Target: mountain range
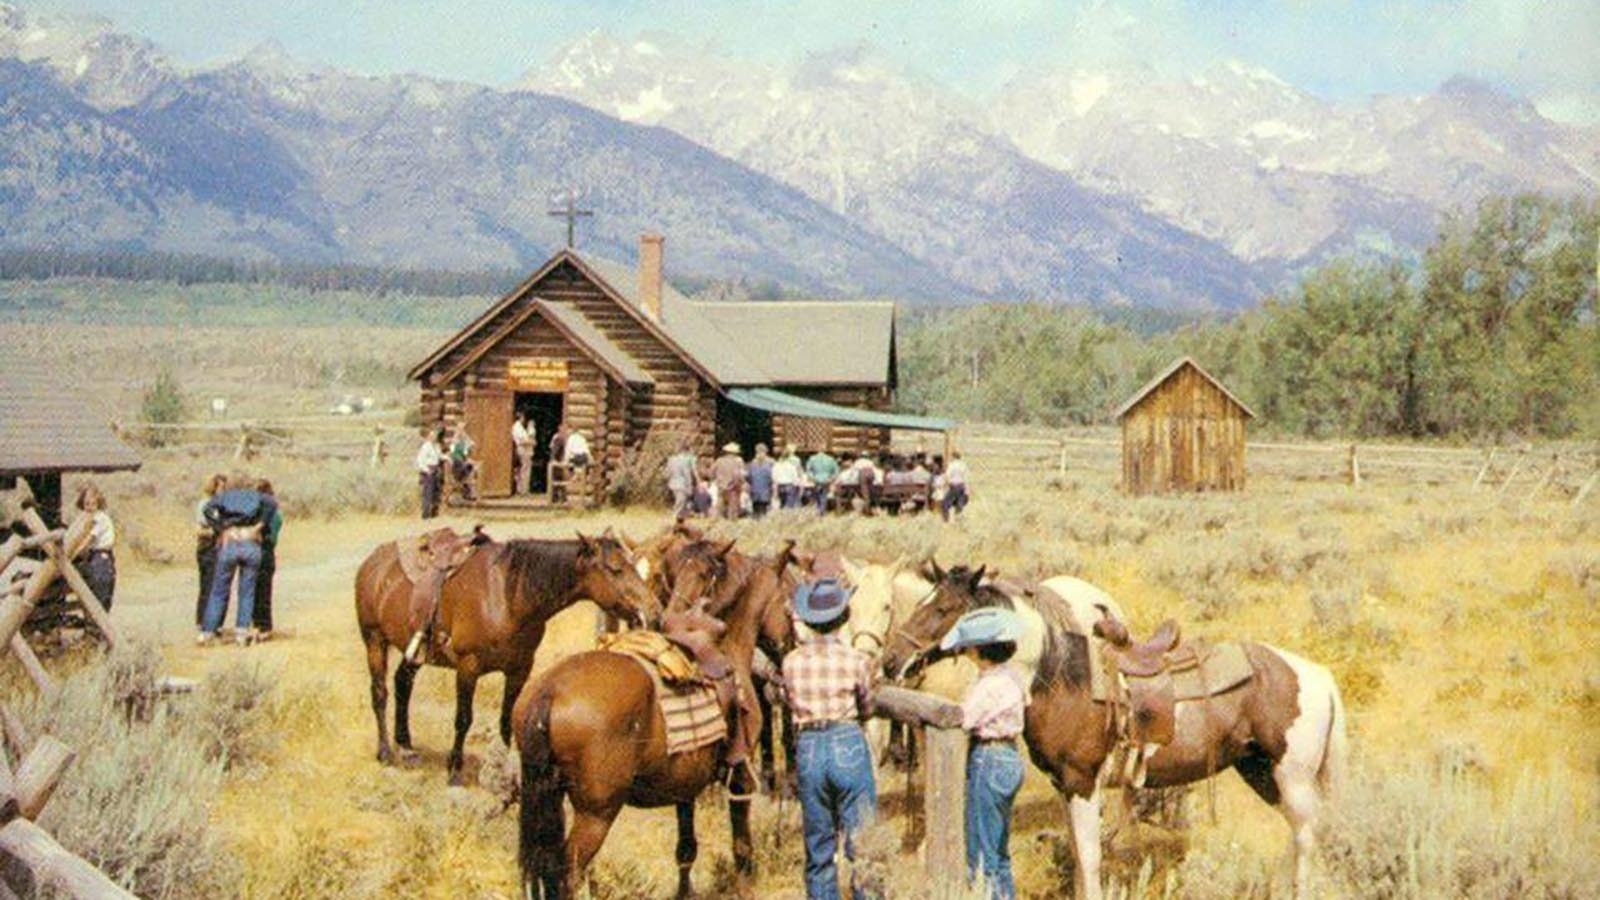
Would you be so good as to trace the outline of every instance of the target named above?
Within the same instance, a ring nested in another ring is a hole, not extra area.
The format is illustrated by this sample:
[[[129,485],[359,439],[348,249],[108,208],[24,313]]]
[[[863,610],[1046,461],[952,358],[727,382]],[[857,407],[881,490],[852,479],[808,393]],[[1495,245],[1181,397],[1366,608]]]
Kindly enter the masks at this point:
[[[547,207],[570,185],[596,215],[580,223],[580,248],[629,260],[643,230],[667,234],[669,274],[768,283],[813,296],[892,296],[919,303],[1021,298],[1212,309],[1248,306],[1293,272],[1337,253],[1408,254],[1431,236],[1442,214],[1502,191],[1600,194],[1600,132],[1547,121],[1527,101],[1461,78],[1428,95],[1331,104],[1239,62],[1176,82],[1145,70],[1036,72],[979,103],[899,70],[864,48],[818,53],[786,67],[733,58],[662,35],[628,41],[590,33],[513,85],[493,87],[412,75],[367,76],[297,61],[270,45],[218,67],[180,68],[149,42],[99,21],[45,17],[0,3],[0,247],[174,251],[287,260],[463,269],[541,263],[565,238]]]

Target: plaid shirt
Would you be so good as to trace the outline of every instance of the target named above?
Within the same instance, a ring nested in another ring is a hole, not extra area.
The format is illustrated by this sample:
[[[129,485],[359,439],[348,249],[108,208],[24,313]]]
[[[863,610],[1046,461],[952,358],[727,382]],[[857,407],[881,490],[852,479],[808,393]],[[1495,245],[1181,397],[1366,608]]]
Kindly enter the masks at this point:
[[[788,654],[782,664],[785,693],[796,725],[835,721],[851,721],[866,718],[870,711],[875,665],[868,655],[844,644],[835,632],[819,636]]]

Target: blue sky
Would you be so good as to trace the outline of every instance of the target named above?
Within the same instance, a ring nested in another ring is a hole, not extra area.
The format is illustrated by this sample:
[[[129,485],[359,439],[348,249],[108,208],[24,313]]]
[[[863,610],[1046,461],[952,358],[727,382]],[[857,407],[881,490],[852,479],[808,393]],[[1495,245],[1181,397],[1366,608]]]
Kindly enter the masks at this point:
[[[279,42],[294,56],[370,73],[417,72],[494,84],[509,82],[594,28],[622,37],[665,31],[734,55],[781,62],[816,51],[866,43],[910,69],[977,96],[1032,68],[1137,61],[1177,73],[1196,71],[1230,57],[1266,68],[1295,85],[1334,98],[1426,91],[1455,73],[1482,77],[1535,99],[1547,113],[1600,122],[1600,0],[1293,0],[1277,3],[1260,0],[1133,0],[993,0],[987,3],[848,0],[701,0],[609,0],[534,2],[527,0],[21,0],[26,9],[103,14],[124,29],[150,37],[183,63],[200,64],[232,58],[269,39]]]

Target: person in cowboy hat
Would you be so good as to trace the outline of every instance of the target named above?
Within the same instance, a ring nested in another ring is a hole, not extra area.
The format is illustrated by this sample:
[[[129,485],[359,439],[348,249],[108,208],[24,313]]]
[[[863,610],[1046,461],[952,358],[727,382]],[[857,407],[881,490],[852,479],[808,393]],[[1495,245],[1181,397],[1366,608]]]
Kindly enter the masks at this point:
[[[714,463],[712,469],[712,477],[718,489],[718,503],[721,517],[727,519],[738,519],[742,512],[742,496],[747,474],[745,465],[739,454],[741,449],[736,442],[729,442],[722,447],[722,455]]]
[[[876,814],[876,792],[872,758],[860,722],[870,714],[875,667],[872,658],[841,641],[839,631],[849,618],[850,591],[835,578],[823,578],[799,585],[793,597],[793,613],[810,628],[813,638],[787,655],[782,662],[783,687],[799,734],[797,741],[798,794],[801,806],[806,857],[804,878],[808,900],[839,898],[835,853],[840,829],[844,831],[846,856],[855,860],[855,837]],[[868,895],[863,885],[853,877],[852,897],[860,898]]]
[[[1017,743],[1023,728],[1028,695],[1023,673],[1011,662],[1022,627],[1013,610],[988,606],[964,614],[939,643],[941,651],[966,653],[976,664],[980,672],[961,703],[963,729],[971,734],[967,768],[965,830],[969,880],[984,876],[991,900],[1011,900],[1016,896],[1009,851],[1010,826],[1013,803],[1023,780],[1023,765]]]

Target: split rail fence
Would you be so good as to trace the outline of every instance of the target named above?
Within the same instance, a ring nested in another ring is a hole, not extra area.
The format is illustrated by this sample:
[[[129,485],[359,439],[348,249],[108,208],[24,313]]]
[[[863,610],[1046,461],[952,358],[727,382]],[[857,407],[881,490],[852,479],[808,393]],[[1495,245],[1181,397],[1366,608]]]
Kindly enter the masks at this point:
[[[416,435],[417,428],[390,422],[350,423],[331,421],[325,416],[254,421],[181,423],[117,423],[115,427],[119,434],[134,442],[166,448],[198,448],[231,453],[235,460],[249,460],[261,455],[314,459],[366,460],[371,467],[380,466],[397,446],[408,452],[415,448],[406,442]]]
[[[1470,485],[1473,489],[1531,500],[1567,498],[1575,506],[1594,493],[1600,484],[1600,447],[1578,444],[1541,446],[1529,445],[1459,448],[1377,443],[1307,443],[1255,441],[1247,443],[1248,477],[1341,481],[1357,486],[1371,481]],[[955,440],[977,475],[1024,476],[1033,475],[1066,479],[1082,474],[1120,478],[1121,442],[1116,436],[1087,434],[1023,436],[976,431],[959,435]],[[916,449],[909,444],[898,444],[899,449]]]
[[[36,822],[77,753],[51,734],[29,735],[22,721],[9,706],[0,701],[0,727],[4,750],[0,754],[0,898],[54,895],[91,900],[135,897],[86,861],[67,850]],[[25,481],[17,489],[0,493],[0,525],[12,533],[0,546],[0,645],[14,655],[40,692],[49,695],[57,689],[55,683],[20,632],[30,613],[58,580],[64,580],[110,646],[120,639],[104,608],[72,562],[88,543],[93,519],[83,514],[64,529],[49,529],[39,515]]]

